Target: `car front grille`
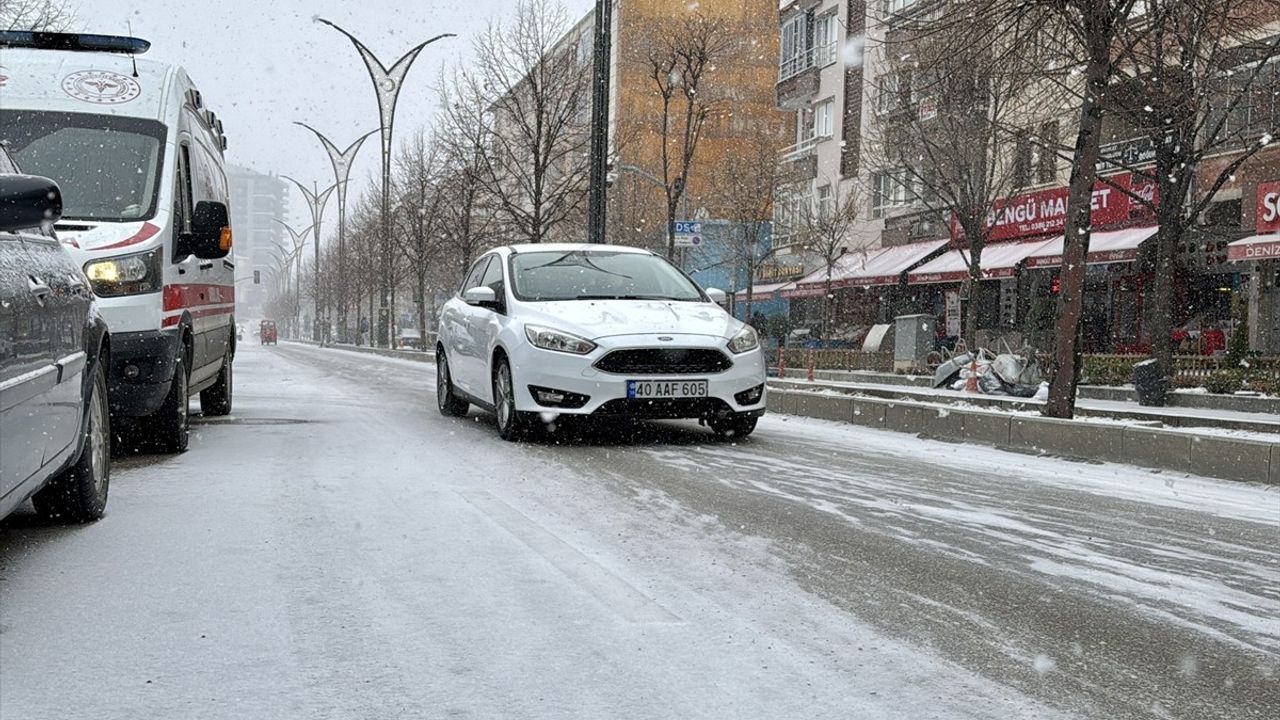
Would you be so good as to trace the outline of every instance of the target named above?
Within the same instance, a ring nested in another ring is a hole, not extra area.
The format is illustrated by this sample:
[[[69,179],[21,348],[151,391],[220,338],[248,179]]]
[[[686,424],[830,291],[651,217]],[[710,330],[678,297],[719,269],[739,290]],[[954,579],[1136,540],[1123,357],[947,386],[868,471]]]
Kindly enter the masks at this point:
[[[683,375],[720,373],[730,368],[733,362],[720,350],[701,348],[648,348],[613,350],[596,362],[595,367],[603,372],[614,374],[641,375]]]
[[[720,398],[674,398],[670,399],[617,399],[604,402],[592,415],[598,417],[614,417],[638,419],[682,419],[708,417],[732,412],[732,408]]]

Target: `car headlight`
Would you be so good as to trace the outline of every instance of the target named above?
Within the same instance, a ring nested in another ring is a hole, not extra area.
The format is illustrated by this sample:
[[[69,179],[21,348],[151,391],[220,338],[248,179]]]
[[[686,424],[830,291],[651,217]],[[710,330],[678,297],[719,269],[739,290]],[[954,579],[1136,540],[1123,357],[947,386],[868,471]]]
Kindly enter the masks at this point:
[[[84,265],[84,271],[91,284],[94,293],[100,297],[108,297],[140,294],[160,291],[162,275],[160,264],[161,250],[156,249],[147,252],[92,261]]]
[[[755,349],[759,347],[759,339],[755,330],[750,326],[746,326],[731,339],[728,344],[730,351],[736,354],[740,354]]]
[[[547,350],[582,355],[589,353],[597,347],[595,343],[578,336],[546,328],[532,325],[525,325],[525,334],[530,343],[536,347]]]

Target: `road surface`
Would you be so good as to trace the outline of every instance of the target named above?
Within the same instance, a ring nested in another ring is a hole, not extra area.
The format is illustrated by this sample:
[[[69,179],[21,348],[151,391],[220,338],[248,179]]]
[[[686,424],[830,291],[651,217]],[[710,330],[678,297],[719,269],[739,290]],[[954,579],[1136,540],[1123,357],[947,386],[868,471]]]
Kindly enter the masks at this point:
[[[0,718],[657,718],[1274,718],[1280,715],[1280,491],[1269,488],[1014,454],[808,420],[767,416],[756,435],[739,445],[718,442],[694,423],[562,428],[539,442],[517,446],[499,441],[489,415],[447,420],[435,411],[432,365],[283,343],[243,348],[236,362],[236,411],[230,418],[195,420],[191,450],[183,455],[118,457],[107,517],[90,527],[46,527],[26,508],[0,525]]]

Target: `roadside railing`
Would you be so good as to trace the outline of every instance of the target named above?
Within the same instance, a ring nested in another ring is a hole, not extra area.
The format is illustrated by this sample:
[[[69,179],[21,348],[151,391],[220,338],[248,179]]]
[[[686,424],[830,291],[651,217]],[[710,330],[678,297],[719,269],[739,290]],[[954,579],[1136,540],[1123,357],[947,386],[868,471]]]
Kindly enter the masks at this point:
[[[893,354],[889,352],[872,353],[849,349],[829,349],[787,348],[784,352],[785,364],[787,368],[802,369],[887,372],[893,372]]]

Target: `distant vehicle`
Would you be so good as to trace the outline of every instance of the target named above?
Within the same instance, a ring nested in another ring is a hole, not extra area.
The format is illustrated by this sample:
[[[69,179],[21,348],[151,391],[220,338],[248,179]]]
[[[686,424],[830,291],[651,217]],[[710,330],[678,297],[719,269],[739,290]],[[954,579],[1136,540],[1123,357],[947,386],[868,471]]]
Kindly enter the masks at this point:
[[[234,342],[234,267],[228,255],[232,245],[224,155],[226,141],[221,123],[181,67],[133,57],[150,47],[145,40],[114,36],[0,31],[7,77],[0,106],[0,137],[27,171],[51,177],[62,187],[66,203],[57,231],[87,275],[113,336],[111,362],[107,369],[112,415],[121,430],[161,451],[182,452],[188,447],[188,396],[198,393],[204,415],[226,415],[232,410]]]
[[[47,229],[57,220],[63,203],[57,184],[46,178],[17,174],[9,156],[0,147],[0,519],[31,497],[38,512],[47,518],[76,522],[94,521],[104,513],[108,495],[111,439],[106,372],[112,344],[83,271]]]
[[[246,330],[245,325],[241,323],[236,323],[236,341],[243,341]]]
[[[277,329],[275,321],[264,320],[260,322],[259,335],[261,345],[271,344],[273,345],[277,344]]]
[[[405,350],[425,350],[425,345],[421,333],[416,329],[401,329],[398,334],[396,344],[398,349]]]
[[[642,249],[599,245],[522,245],[495,249],[479,258],[441,314],[436,356],[439,409],[444,415],[464,415],[471,403],[494,410],[503,439],[519,439],[545,414],[667,418],[699,418],[721,436],[743,437],[752,433],[765,409],[765,365],[756,331],[722,310],[723,290],[703,290],[664,258]]]

